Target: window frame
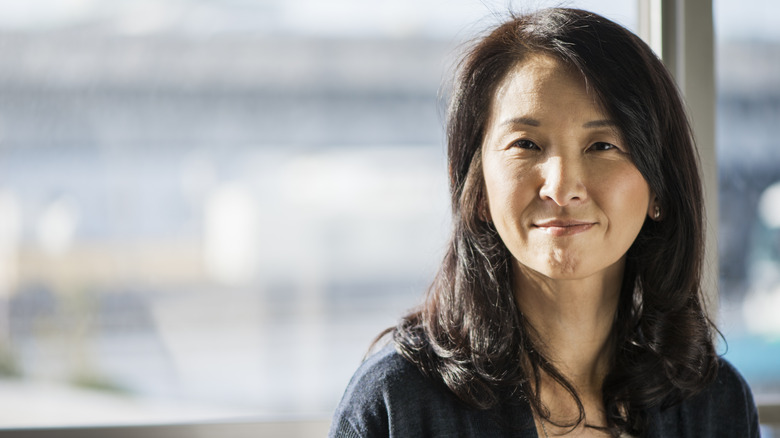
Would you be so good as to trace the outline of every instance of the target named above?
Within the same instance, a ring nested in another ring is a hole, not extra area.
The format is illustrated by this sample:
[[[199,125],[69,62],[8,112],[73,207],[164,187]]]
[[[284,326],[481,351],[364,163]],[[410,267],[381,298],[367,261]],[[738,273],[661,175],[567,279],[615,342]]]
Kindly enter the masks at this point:
[[[674,76],[686,102],[700,158],[701,170],[704,187],[706,211],[711,212],[707,217],[705,268],[703,286],[707,302],[707,309],[713,320],[717,320],[718,308],[718,249],[717,245],[718,227],[718,169],[715,128],[716,112],[715,57],[715,42],[713,0],[638,0],[639,34],[659,56]],[[780,395],[757,398],[759,417],[762,424],[780,428]]]
[[[712,0],[638,0],[639,34],[658,55],[673,75],[685,100],[699,153],[705,200],[705,211],[710,212],[707,216],[706,245],[703,283],[707,309],[713,320],[717,320],[718,308],[718,254],[717,250],[718,222],[718,171],[715,136],[716,102],[713,7]]]

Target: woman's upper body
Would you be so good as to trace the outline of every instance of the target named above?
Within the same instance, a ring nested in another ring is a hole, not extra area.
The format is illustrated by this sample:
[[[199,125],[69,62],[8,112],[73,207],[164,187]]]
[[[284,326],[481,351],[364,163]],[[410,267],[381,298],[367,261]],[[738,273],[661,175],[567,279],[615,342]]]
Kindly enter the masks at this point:
[[[757,431],[753,403],[742,379],[716,355],[713,340],[716,331],[707,314],[701,284],[705,223],[697,154],[684,106],[672,77],[649,47],[628,30],[598,15],[581,10],[557,8],[511,17],[476,42],[460,64],[448,114],[447,139],[453,231],[441,266],[421,306],[403,318],[391,332],[397,354],[384,353],[364,366],[349,388],[333,426],[337,434],[360,426],[359,433],[402,436],[469,436],[469,429],[489,437],[500,425],[513,432],[527,427],[529,436],[676,436],[678,427],[705,436],[738,436]],[[723,419],[720,412],[742,412],[735,435],[706,426],[707,418]]]
[[[421,374],[419,370],[390,347],[385,347],[363,363],[353,377],[333,418],[330,436],[339,438],[400,437],[491,437],[534,438],[538,436],[533,417],[530,406],[519,393],[509,401],[487,410],[479,410],[468,406],[459,400],[445,387]],[[717,379],[701,392],[679,404],[663,410],[655,408],[650,414],[650,427],[644,436],[651,438],[668,438],[733,437],[750,438],[759,436],[757,413],[750,390],[738,372],[727,361],[720,359]]]

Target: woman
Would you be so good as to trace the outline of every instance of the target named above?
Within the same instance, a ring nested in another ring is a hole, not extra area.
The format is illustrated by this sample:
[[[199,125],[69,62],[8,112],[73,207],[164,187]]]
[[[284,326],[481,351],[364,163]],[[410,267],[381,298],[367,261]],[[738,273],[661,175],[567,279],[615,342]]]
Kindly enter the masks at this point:
[[[749,388],[731,365],[716,356],[713,344],[714,327],[705,313],[701,288],[704,218],[696,153],[683,105],[671,77],[646,44],[622,27],[596,14],[574,9],[549,9],[511,19],[477,42],[462,62],[449,113],[448,148],[454,229],[446,256],[422,306],[391,329],[393,344],[368,359],[355,374],[334,417],[330,436],[362,437],[389,436],[550,437],[554,436],[729,437],[758,437],[757,415]]]

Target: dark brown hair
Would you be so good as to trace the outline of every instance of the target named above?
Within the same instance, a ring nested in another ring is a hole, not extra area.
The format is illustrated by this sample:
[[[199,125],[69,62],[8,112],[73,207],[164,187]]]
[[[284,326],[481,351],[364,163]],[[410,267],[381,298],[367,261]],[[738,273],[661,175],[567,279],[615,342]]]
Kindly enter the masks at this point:
[[[612,335],[614,358],[602,388],[608,431],[615,435],[623,431],[641,436],[646,429],[646,413],[649,408],[671,406],[701,389],[715,377],[716,359],[712,337],[715,330],[705,312],[701,288],[704,218],[698,160],[684,106],[672,77],[649,47],[630,31],[599,15],[581,10],[556,8],[513,17],[476,42],[460,63],[448,115],[448,154],[453,230],[442,265],[420,308],[404,317],[392,333],[397,350],[426,374],[446,385],[457,397],[476,408],[487,409],[521,394],[538,414],[549,420],[549,414],[535,391],[542,372],[550,376],[567,390],[580,407],[580,417],[571,427],[584,421],[584,410],[574,386],[534,347],[531,329],[515,303],[510,255],[493,226],[480,218],[479,208],[485,195],[481,161],[481,147],[489,110],[496,88],[510,70],[532,53],[544,53],[555,57],[579,72],[611,118],[616,121],[634,162],[661,205],[661,221],[647,220],[628,252],[622,289]]]

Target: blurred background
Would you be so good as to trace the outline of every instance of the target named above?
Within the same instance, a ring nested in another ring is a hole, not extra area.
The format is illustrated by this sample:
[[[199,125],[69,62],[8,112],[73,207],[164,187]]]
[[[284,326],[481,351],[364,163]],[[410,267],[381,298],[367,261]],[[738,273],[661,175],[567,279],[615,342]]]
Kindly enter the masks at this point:
[[[522,11],[550,5],[578,6],[599,12],[636,31],[638,4],[623,0],[562,1],[377,0],[113,0],[1,0],[0,5],[0,427],[165,423],[249,418],[275,420],[328,419],[348,381],[374,337],[419,302],[438,265],[449,228],[443,122],[448,76],[462,44],[503,15],[509,7]],[[767,0],[716,0],[715,5],[719,194],[720,250],[720,324],[728,343],[721,346],[762,398],[780,393],[780,29],[780,4]]]

